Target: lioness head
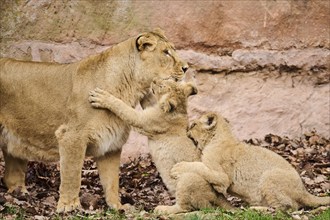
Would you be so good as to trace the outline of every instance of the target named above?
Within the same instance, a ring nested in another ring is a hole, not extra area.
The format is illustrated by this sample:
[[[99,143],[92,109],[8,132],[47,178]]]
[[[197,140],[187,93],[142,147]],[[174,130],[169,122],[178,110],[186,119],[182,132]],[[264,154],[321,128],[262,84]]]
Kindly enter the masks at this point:
[[[204,148],[209,142],[215,134],[216,130],[216,126],[218,121],[218,117],[220,117],[215,113],[208,113],[203,115],[199,118],[193,121],[190,126],[188,130],[187,135],[190,139],[192,139],[197,148],[202,151]]]
[[[193,84],[189,83],[181,82],[177,82],[172,79],[158,79],[153,81],[151,85],[151,90],[162,110],[167,113],[171,112],[182,113],[187,113],[187,98],[192,95],[197,94],[197,88]]]
[[[188,64],[184,61],[180,59],[172,43],[169,42],[163,33],[163,30],[157,29],[151,32],[140,34],[136,39],[136,48],[140,55],[141,61],[138,65],[139,71],[143,73],[144,72],[152,73],[156,77],[161,78],[165,78],[172,77],[177,80],[183,79],[184,75],[188,68]]]

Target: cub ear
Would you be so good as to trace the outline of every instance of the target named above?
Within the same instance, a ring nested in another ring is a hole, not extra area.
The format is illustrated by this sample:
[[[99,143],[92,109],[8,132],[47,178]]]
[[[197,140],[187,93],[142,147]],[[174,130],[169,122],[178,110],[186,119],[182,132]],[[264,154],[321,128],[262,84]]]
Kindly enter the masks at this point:
[[[161,109],[166,113],[173,112],[177,106],[177,102],[176,101],[172,99],[168,99],[166,98],[161,105]]]
[[[156,37],[148,33],[147,33],[139,36],[136,41],[136,46],[139,52],[140,51],[146,50],[149,51],[153,51],[155,48],[157,44],[157,40]]]
[[[215,113],[208,113],[208,115],[207,113],[203,119],[204,127],[209,130],[214,128],[216,126],[218,117],[217,116]]]
[[[197,94],[198,92],[198,90],[196,86],[191,83],[187,83],[184,88],[184,93],[186,96],[186,97]]]

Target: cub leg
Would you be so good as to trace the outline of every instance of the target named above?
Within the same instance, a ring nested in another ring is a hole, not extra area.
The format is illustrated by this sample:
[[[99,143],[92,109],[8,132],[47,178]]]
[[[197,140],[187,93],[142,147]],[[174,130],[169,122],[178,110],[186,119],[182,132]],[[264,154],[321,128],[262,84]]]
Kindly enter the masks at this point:
[[[119,197],[119,176],[120,158],[121,152],[120,150],[116,152],[111,152],[106,155],[103,156],[95,159],[96,161],[99,172],[101,183],[105,192],[105,198],[108,205],[110,207],[117,209],[121,208],[121,205]]]
[[[200,209],[206,208],[217,207],[221,207],[227,209],[233,209],[233,208],[223,195],[219,195],[205,179],[201,176],[195,173],[188,173],[190,172],[181,174],[178,180],[176,191],[176,204],[172,206],[157,206],[155,211],[168,213],[173,214],[183,212],[187,212]]]
[[[230,186],[230,183],[228,175],[224,172],[221,166],[220,167],[219,165],[217,170],[213,170],[207,167],[204,163],[200,162],[180,162],[173,166],[171,170],[171,175],[173,178],[177,178],[183,173],[190,172],[195,173],[199,175],[204,178],[208,182],[213,185],[214,189],[215,189],[220,193],[226,195],[228,187]]]
[[[303,185],[298,174],[293,173],[289,173],[285,170],[275,169],[263,174],[261,181],[261,192],[263,200],[265,203],[265,205],[281,210],[286,210],[290,209],[295,210],[299,209],[297,201],[293,198],[302,194],[300,189],[304,186]]]
[[[18,158],[14,157],[9,154],[4,150],[2,150],[3,152],[5,163],[5,165],[4,182],[8,189],[8,192],[13,192],[17,187],[21,187],[21,192],[28,193],[28,192],[25,185],[25,175],[28,161]]]
[[[57,212],[68,212],[81,207],[79,198],[79,194],[81,183],[81,174],[83,163],[85,156],[87,144],[87,140],[82,136],[77,136],[77,132],[76,129],[71,129],[74,131],[66,130],[63,133],[63,134],[58,137],[60,160],[60,175],[61,179],[60,190],[60,196],[57,207]]]
[[[178,180],[177,187],[177,199],[176,197],[177,202],[183,209],[188,210],[197,210],[205,208],[220,207],[226,209],[232,209],[234,208],[226,199],[223,195],[214,190],[211,184],[202,176],[198,174],[194,173],[188,173],[183,174]]]

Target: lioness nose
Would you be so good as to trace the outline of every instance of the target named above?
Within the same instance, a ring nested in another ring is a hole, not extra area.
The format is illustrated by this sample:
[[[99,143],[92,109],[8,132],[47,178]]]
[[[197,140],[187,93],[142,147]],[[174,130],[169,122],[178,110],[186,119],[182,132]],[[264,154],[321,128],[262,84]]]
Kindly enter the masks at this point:
[[[183,66],[182,69],[184,73],[188,70],[188,66]]]

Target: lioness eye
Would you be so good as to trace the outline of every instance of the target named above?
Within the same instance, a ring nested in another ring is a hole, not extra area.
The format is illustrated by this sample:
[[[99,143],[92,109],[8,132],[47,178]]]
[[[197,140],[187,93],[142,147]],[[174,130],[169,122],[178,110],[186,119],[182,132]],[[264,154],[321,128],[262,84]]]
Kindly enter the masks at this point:
[[[162,51],[166,54],[164,55],[170,56],[171,55],[169,50],[165,49],[167,50]]]
[[[189,129],[191,129],[195,127],[197,125],[195,124],[197,123],[193,122],[190,127]]]

